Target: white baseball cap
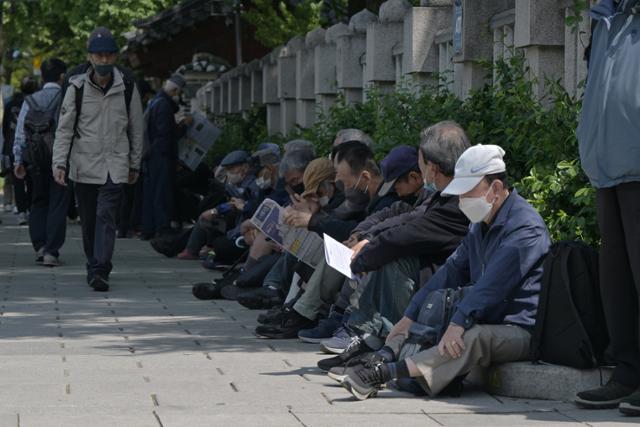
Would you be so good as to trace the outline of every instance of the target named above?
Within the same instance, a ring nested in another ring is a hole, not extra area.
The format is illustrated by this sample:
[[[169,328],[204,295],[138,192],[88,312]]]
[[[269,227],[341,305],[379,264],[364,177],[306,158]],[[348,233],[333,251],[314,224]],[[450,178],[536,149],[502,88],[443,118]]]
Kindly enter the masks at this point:
[[[506,166],[503,158],[505,151],[500,147],[496,145],[483,145],[479,144],[469,148],[461,155],[456,163],[454,177],[450,184],[442,191],[442,195],[450,195],[455,196],[467,193],[477,186],[480,181],[486,176],[492,174],[502,173],[506,171]]]

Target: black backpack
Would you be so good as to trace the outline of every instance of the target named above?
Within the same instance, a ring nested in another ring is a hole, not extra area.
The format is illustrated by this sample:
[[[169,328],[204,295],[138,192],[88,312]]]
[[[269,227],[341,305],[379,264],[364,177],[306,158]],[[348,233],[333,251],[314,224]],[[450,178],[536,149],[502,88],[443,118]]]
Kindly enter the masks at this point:
[[[24,130],[27,149],[25,153],[25,161],[37,172],[44,170],[49,170],[51,166],[53,151],[53,146],[57,124],[57,116],[59,111],[61,91],[60,90],[48,104],[44,106],[39,105],[32,96],[25,97],[25,101],[29,107],[24,122]]]
[[[543,264],[543,277],[535,328],[532,336],[531,349],[533,360],[583,369],[594,368],[601,365],[609,341],[599,288],[598,259],[598,252],[582,242],[563,241],[553,245]]]

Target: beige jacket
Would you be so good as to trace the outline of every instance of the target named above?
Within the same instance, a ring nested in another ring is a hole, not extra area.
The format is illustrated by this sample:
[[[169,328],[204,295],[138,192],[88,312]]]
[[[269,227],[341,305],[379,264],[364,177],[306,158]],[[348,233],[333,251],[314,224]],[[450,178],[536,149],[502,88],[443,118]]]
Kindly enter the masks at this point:
[[[130,170],[139,170],[142,155],[143,141],[143,113],[140,96],[137,89],[133,91],[128,118],[125,102],[125,87],[121,72],[114,67],[113,85],[106,94],[90,78],[91,69],[85,74],[72,77],[62,104],[53,150],[53,170],[67,167],[67,159],[71,148],[68,176],[72,181],[88,184],[105,184],[109,175],[114,183],[127,183]],[[81,114],[78,119],[77,134],[74,140],[74,128],[76,117],[75,95],[77,88],[84,86]]]

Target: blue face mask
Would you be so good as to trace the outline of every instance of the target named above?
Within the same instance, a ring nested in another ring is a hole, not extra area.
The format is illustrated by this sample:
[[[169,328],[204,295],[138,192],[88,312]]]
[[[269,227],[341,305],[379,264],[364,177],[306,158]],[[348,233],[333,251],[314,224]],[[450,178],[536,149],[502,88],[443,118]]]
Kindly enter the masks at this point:
[[[425,181],[424,184],[424,189],[429,192],[432,193],[434,193],[438,191],[434,184],[433,183],[429,183]]]

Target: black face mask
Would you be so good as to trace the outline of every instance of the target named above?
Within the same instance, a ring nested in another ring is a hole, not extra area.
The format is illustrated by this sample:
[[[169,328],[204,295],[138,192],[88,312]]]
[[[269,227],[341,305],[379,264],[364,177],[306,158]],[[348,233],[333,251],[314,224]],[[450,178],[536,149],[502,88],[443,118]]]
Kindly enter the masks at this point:
[[[303,194],[305,190],[304,185],[303,183],[300,183],[296,185],[291,187],[291,188],[296,194],[301,195]]]

